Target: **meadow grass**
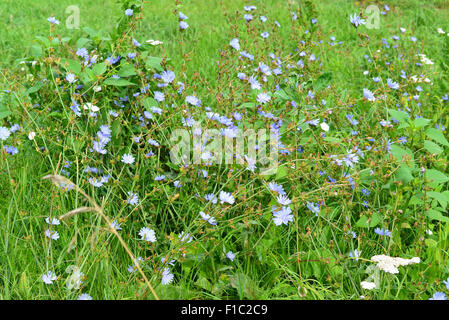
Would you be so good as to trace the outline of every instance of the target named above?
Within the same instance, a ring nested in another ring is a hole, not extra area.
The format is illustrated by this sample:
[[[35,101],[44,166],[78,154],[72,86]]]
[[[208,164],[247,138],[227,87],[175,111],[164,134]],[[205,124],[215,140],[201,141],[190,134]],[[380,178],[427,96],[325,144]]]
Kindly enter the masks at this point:
[[[137,153],[130,139],[139,134],[136,113],[120,122],[120,129],[114,129],[114,119],[107,118],[113,130],[120,130],[109,159],[95,157],[88,150],[101,122],[79,121],[70,113],[70,101],[55,89],[64,83],[54,80],[55,88],[38,97],[21,93],[30,87],[20,61],[33,55],[36,36],[47,37],[51,26],[46,20],[52,14],[62,22],[57,31],[61,37],[80,37],[83,27],[101,30],[102,36],[113,32],[118,19],[124,15],[119,2],[78,0],[43,1],[9,0],[0,2],[0,67],[2,70],[1,87],[16,93],[17,102],[3,94],[1,104],[15,105],[15,113],[0,121],[0,127],[20,123],[21,136],[13,139],[20,152],[12,156],[3,151],[0,158],[0,299],[77,299],[84,292],[96,299],[155,299],[138,272],[128,272],[133,263],[118,240],[96,212],[80,213],[56,226],[60,239],[50,241],[43,234],[48,227],[45,217],[58,217],[87,203],[77,191],[63,191],[43,178],[46,174],[63,174],[61,170],[70,161],[69,178],[94,198],[111,220],[117,220],[122,227],[120,233],[135,256],[142,256],[147,261],[141,265],[160,299],[429,299],[437,291],[448,293],[442,281],[449,277],[447,206],[449,195],[445,178],[441,176],[440,184],[431,184],[420,174],[420,168],[448,173],[448,147],[424,132],[437,124],[449,125],[448,103],[440,98],[448,93],[449,36],[437,32],[438,27],[449,33],[449,6],[446,1],[400,1],[374,2],[381,10],[386,3],[390,8],[386,15],[380,15],[380,29],[355,28],[349,22],[349,15],[362,12],[371,2],[361,1],[311,1],[310,8],[303,9],[296,1],[219,1],[185,0],[182,4],[168,0],[155,0],[145,4],[132,36],[142,43],[148,39],[163,41],[164,44],[150,48],[151,56],[167,58],[167,69],[174,70],[176,81],[186,82],[186,91],[199,97],[217,113],[230,115],[236,105],[255,102],[255,94],[237,84],[238,59],[233,59],[228,42],[238,36],[242,48],[268,60],[267,53],[285,54],[281,58],[284,64],[296,64],[300,40],[308,40],[303,49],[312,52],[321,60],[305,72],[304,80],[296,78],[299,101],[305,114],[299,113],[285,101],[268,110],[285,121],[280,131],[292,136],[300,125],[307,134],[292,142],[294,156],[282,158],[283,164],[272,178],[248,174],[245,166],[221,167],[209,169],[208,179],[201,179],[201,170],[182,170],[168,161],[167,148],[164,148],[169,136],[189,105],[174,98],[171,116],[155,120],[147,137],[157,137],[164,146],[155,150],[156,157],[144,158],[144,149],[139,149],[135,166],[122,166],[121,157],[124,153]],[[380,152],[351,172],[355,180],[355,188],[342,171],[329,160],[328,154],[343,154],[355,144],[363,149],[369,143],[366,140],[354,142],[351,131],[359,131],[358,136],[373,137],[377,142],[389,137],[394,142],[393,154],[397,159]],[[424,89],[419,105],[387,88],[386,79],[400,80],[402,69],[409,76],[422,73],[431,78],[433,86],[420,83]],[[267,184],[274,181],[282,185],[292,201],[293,221],[278,227],[272,222],[271,206],[276,205],[276,193]],[[270,43],[259,39],[260,26],[248,32],[243,20],[243,6],[256,5],[255,21],[262,13],[282,26],[270,35]],[[392,275],[372,268],[371,256],[382,254],[403,258],[420,257],[420,264],[400,267],[400,273]],[[401,129],[395,122],[393,130],[379,125],[380,119],[391,120],[402,116],[388,111],[410,107],[410,113],[430,120],[421,126],[415,123]],[[85,166],[95,166],[112,175],[111,182],[100,190],[89,184]],[[203,201],[205,193],[232,192],[237,201],[218,210]],[[402,60],[389,51],[387,59],[375,50],[383,49],[382,38],[388,38],[391,47],[393,33],[401,37]],[[82,29],[70,30],[64,27],[67,7],[71,4],[80,7]],[[363,100],[363,88],[372,88],[371,73],[382,77],[376,96],[383,94],[388,97],[371,104]],[[162,258],[176,258],[176,263],[170,267],[175,279],[168,285],[161,284]],[[299,120],[325,119],[331,126],[328,141],[315,128]],[[322,74],[331,73],[331,79],[317,92],[317,99],[311,102],[305,98]],[[143,242],[138,235],[140,228],[149,226],[157,232],[157,243]],[[83,285],[68,288],[66,280],[73,274],[73,265],[84,273]],[[416,53],[425,53],[435,63],[428,70],[416,67]],[[103,108],[113,107],[118,95],[109,90],[97,104]],[[291,12],[301,9],[307,19],[297,30],[293,25]],[[218,217],[216,227],[205,224],[197,214],[203,210]],[[180,33],[176,9],[188,15],[189,28]],[[54,285],[44,285],[42,274],[52,269],[59,276]],[[361,288],[360,283],[370,276],[379,288],[371,291]],[[131,206],[127,202],[127,192],[132,191],[139,194],[139,205]],[[361,122],[358,127],[349,125],[345,116],[352,113]],[[246,112],[249,124],[258,123],[255,108]],[[392,237],[378,235],[373,231],[377,226],[392,231]],[[182,231],[192,235],[194,240],[187,245],[177,235]],[[315,216],[305,203],[320,203],[320,214]],[[168,182],[154,183],[154,175],[166,174]],[[400,136],[408,136],[407,149],[397,142]],[[351,259],[348,254],[358,249],[360,260]],[[341,44],[328,46],[330,34]],[[30,130],[38,133],[36,140],[27,139]],[[225,254],[230,250],[237,254],[232,262]],[[331,175],[338,180],[334,186],[325,180]],[[183,182],[179,190],[173,186],[174,179]],[[364,187],[371,192],[366,198],[361,192]],[[423,142],[432,140],[440,144],[436,146]],[[369,177],[369,170],[375,171],[375,179]],[[192,111],[194,117],[201,117],[198,111]],[[310,19],[317,18],[317,24],[310,24]],[[328,102],[320,108],[321,98]],[[412,35],[419,41],[407,41]],[[310,38],[303,33],[310,28]],[[311,43],[323,40],[322,46]]]

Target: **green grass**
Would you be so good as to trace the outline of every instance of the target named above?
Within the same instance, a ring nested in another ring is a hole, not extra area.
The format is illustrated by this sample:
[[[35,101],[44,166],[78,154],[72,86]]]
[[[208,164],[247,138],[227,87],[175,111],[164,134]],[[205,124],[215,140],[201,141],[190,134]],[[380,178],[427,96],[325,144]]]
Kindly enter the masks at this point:
[[[395,109],[395,103],[405,104],[401,97],[392,93],[388,100],[371,107],[360,99],[363,88],[373,88],[372,81],[361,73],[366,70],[398,80],[402,68],[409,75],[420,72],[411,60],[419,47],[435,63],[428,75],[434,84],[426,89],[421,107],[408,102],[415,113],[431,120],[430,128],[439,123],[449,126],[448,106],[439,98],[449,92],[448,77],[449,37],[437,33],[437,27],[449,32],[449,7],[446,1],[398,1],[388,3],[391,9],[387,16],[380,16],[380,29],[359,29],[371,39],[358,35],[349,22],[349,15],[363,10],[368,4],[342,0],[313,1],[321,39],[327,44],[330,34],[343,44],[336,46],[307,46],[324,64],[306,75],[313,80],[323,72],[332,72],[331,89],[318,92],[319,99],[326,98],[334,115],[311,107],[305,112],[309,120],[316,115],[330,120],[343,144],[325,143],[315,134],[300,142],[307,149],[292,162],[275,177],[293,197],[295,221],[288,227],[276,227],[271,221],[270,207],[276,203],[267,191],[266,183],[272,180],[250,176],[240,167],[229,173],[220,167],[209,184],[196,176],[170,168],[163,148],[155,159],[137,158],[136,172],[126,167],[120,168],[120,156],[130,149],[130,138],[137,133],[131,122],[121,123],[127,139],[108,160],[95,159],[88,151],[77,153],[65,138],[73,134],[78,136],[77,141],[87,140],[97,132],[98,126],[89,127],[50,114],[61,106],[58,99],[43,102],[42,110],[23,103],[11,120],[24,123],[22,138],[14,140],[21,153],[12,157],[3,152],[0,159],[0,299],[75,299],[84,291],[96,299],[154,299],[138,273],[128,273],[127,268],[132,263],[126,252],[98,215],[93,212],[79,214],[57,226],[60,237],[57,241],[48,241],[43,234],[47,227],[43,219],[49,216],[56,217],[88,203],[75,191],[63,192],[41,177],[61,169],[64,159],[73,161],[70,178],[85,189],[112,219],[118,219],[123,227],[121,234],[134,255],[152,258],[143,268],[159,297],[166,299],[359,299],[362,294],[369,299],[427,299],[436,291],[447,291],[441,281],[449,277],[448,222],[427,219],[423,212],[442,203],[431,199],[422,206],[413,196],[431,191],[444,193],[448,183],[429,187],[418,174],[421,165],[448,173],[448,147],[437,158],[423,152],[424,132],[410,129],[405,131],[416,159],[413,181],[402,184],[390,181],[400,164],[379,156],[355,173],[358,177],[371,167],[381,181],[359,185],[371,186],[371,208],[364,210],[360,194],[347,186],[329,191],[317,171],[334,171],[324,160],[326,154],[344,153],[352,129],[343,115],[353,112],[361,121],[360,134],[381,140],[385,133],[378,123],[383,118],[392,120],[386,108]],[[156,0],[144,5],[144,19],[138,23],[134,37],[142,43],[148,39],[162,40],[164,45],[152,48],[151,55],[168,58],[177,81],[185,81],[189,94],[196,92],[206,106],[229,116],[235,102],[252,99],[234,81],[238,63],[230,58],[228,47],[229,40],[238,36],[242,47],[248,48],[260,55],[275,51],[277,55],[291,53],[302,39],[289,28],[291,17],[284,1],[221,1],[185,0],[178,9],[188,15],[190,28],[183,33],[179,32],[174,1]],[[65,29],[66,9],[73,1],[47,1],[7,0],[0,3],[0,68],[4,69],[1,86],[19,91],[25,74],[17,63],[32,54],[30,46],[38,35],[47,37],[50,28],[46,18],[52,14],[62,22],[58,31],[63,38],[81,34],[82,30]],[[360,288],[360,282],[366,279],[367,260],[376,254],[406,257],[420,256],[422,264],[402,267],[398,276],[381,275],[382,288],[369,292]],[[82,26],[111,33],[123,10],[115,1],[78,0]],[[223,221],[213,229],[198,223],[198,213],[206,206],[195,197],[223,189],[239,195],[234,207],[216,212]],[[281,25],[275,41],[266,47],[258,35],[263,29],[248,34],[242,21],[243,5],[255,4],[270,20],[276,19]],[[395,67],[371,66],[363,56],[383,47],[381,38],[391,39],[392,34],[400,35],[404,44],[401,48],[409,60],[391,59]],[[111,185],[99,192],[86,181],[89,176],[83,172],[86,165],[94,165],[107,170],[116,168]],[[353,240],[346,235],[364,215],[371,217],[378,212],[382,219],[377,226],[393,230],[393,238],[375,236],[372,228],[357,228],[358,239]],[[173,267],[175,282],[167,287],[160,284],[158,260],[169,253],[181,261]],[[66,289],[67,268],[72,265],[79,267],[86,276],[83,289],[73,290]],[[186,185],[179,192],[170,184],[154,184],[153,175],[169,172],[184,177]],[[148,225],[158,231],[158,244],[153,246],[139,241],[139,228]],[[318,219],[305,208],[305,202],[326,200],[326,211]],[[163,140],[178,122],[167,119],[153,134]],[[186,248],[176,243],[180,230],[195,235],[193,244]],[[48,270],[54,270],[60,277],[54,286],[44,285],[40,277]],[[128,190],[138,191],[141,205],[131,209],[125,202]],[[271,111],[292,120],[293,132],[298,124],[286,108],[276,107]],[[357,262],[348,259],[348,251],[361,250],[363,259]],[[39,143],[27,140],[28,131],[39,132]],[[232,264],[225,256],[229,249],[239,253]],[[219,80],[217,69],[218,61],[228,70]],[[112,97],[106,97],[100,103],[105,107],[112,104]],[[176,117],[186,105],[176,101]],[[287,63],[296,63],[299,57],[283,57]],[[416,44],[406,40],[411,34],[419,38]],[[36,144],[48,146],[48,151],[39,152]],[[403,135],[389,130],[392,139]],[[308,91],[301,87],[300,95],[303,99]],[[10,126],[6,120],[0,119],[0,126]],[[399,27],[407,28],[406,34],[401,34]],[[426,234],[427,229],[433,229],[433,235]],[[347,104],[357,104],[352,110]],[[301,31],[314,26],[308,24]],[[173,198],[178,192],[179,200]]]

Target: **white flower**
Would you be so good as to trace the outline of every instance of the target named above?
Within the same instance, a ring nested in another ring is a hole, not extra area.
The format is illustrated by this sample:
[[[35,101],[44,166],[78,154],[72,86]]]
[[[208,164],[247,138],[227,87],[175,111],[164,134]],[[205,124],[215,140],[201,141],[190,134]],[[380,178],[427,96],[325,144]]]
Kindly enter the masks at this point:
[[[52,231],[48,229],[45,232],[46,237],[52,240],[56,240],[59,239],[59,233],[56,231]]]
[[[124,154],[121,161],[126,164],[133,164],[135,160],[134,156],[131,154]]]
[[[29,140],[34,140],[36,133],[34,132],[29,132],[28,137]]]
[[[139,262],[144,262],[144,259],[140,256],[136,258],[134,262],[134,266],[128,266],[128,272],[132,273],[136,271],[137,269],[138,264],[140,266]]]
[[[283,206],[280,211],[273,212],[273,221],[276,226],[280,226],[282,224],[288,225],[288,223],[293,221],[293,215],[290,213],[292,212],[290,208],[291,207],[287,207]]]
[[[234,204],[234,198],[231,193],[227,192],[221,191],[219,195],[221,205],[222,204],[225,202],[231,204],[231,205]]]
[[[77,300],[93,300],[93,298],[88,294],[84,293],[80,295]]]
[[[115,219],[111,224],[110,227],[112,229],[117,230],[115,231],[121,230],[122,230],[122,229],[119,224]]]
[[[145,42],[148,43],[154,46],[158,45],[163,44],[163,42],[158,40],[157,40],[150,39]]]
[[[266,93],[263,92],[258,94],[256,99],[259,103],[264,104],[270,101],[271,97]]]
[[[327,123],[323,122],[320,124],[320,126],[322,130],[327,132],[328,130],[329,132],[329,125]]]
[[[439,28],[438,27],[437,32],[441,34],[445,34],[445,32],[441,29],[443,28]]]
[[[9,129],[5,127],[0,127],[0,140],[5,140],[9,137],[11,133]]]
[[[278,203],[284,206],[288,206],[291,202],[291,200],[284,194],[280,194],[279,196],[278,194],[277,201]]]
[[[232,261],[234,260],[235,256],[235,254],[231,251],[229,251],[226,255],[226,257]]]
[[[371,260],[377,263],[378,268],[384,271],[392,274],[396,274],[399,273],[398,267],[401,266],[405,266],[411,264],[419,263],[420,262],[420,258],[419,257],[415,257],[411,259],[406,259],[398,257],[392,257],[384,255],[376,255],[371,258]]]
[[[94,92],[98,92],[101,91],[101,86],[94,86],[93,89]]]
[[[47,224],[48,223],[50,225],[59,225],[60,223],[60,221],[56,218],[47,217],[45,220]]]
[[[174,275],[170,273],[170,269],[165,267],[162,273],[162,278],[161,283],[164,285],[170,284],[172,281],[174,277]]]
[[[99,110],[99,108],[91,103],[87,103],[83,105],[83,109],[86,110],[90,110],[92,112],[98,112]]]
[[[156,242],[156,238],[154,230],[150,229],[146,227],[144,227],[140,230],[139,235],[141,236],[141,240],[144,240],[148,242]]]
[[[427,58],[425,54],[417,54],[420,58],[421,62],[428,65],[432,65],[435,63],[432,61],[428,58]]]
[[[48,271],[42,275],[42,281],[46,284],[53,284],[53,280],[54,282],[57,278],[57,275],[53,272],[52,271]]]
[[[234,48],[235,50],[239,51],[240,49],[239,39],[237,38],[235,38],[230,41],[230,46]]]
[[[373,282],[363,281],[360,283],[362,288],[367,290],[371,290],[376,288],[376,284]]]
[[[205,212],[200,211],[200,216],[201,214],[202,219],[206,221],[212,225],[216,225],[217,223],[216,224],[216,219],[208,214],[204,213]]]

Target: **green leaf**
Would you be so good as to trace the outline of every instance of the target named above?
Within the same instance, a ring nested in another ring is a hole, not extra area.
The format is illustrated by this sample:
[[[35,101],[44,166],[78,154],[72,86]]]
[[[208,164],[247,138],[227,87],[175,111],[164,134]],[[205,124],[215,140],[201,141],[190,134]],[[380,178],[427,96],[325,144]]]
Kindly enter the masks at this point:
[[[324,140],[328,142],[335,143],[341,143],[342,139],[335,137],[325,137]]]
[[[241,104],[238,108],[241,109],[254,109],[256,104],[252,102],[249,102]]]
[[[157,107],[158,105],[158,103],[154,98],[148,97],[144,99],[143,99],[142,103],[147,111],[151,111],[151,107]]]
[[[360,218],[357,222],[356,225],[357,227],[366,228],[370,228],[374,227],[379,224],[379,223],[381,220],[381,216],[377,213],[373,213],[371,220],[365,215]]]
[[[428,119],[422,118],[418,118],[414,120],[413,121],[414,127],[416,128],[420,128],[425,126],[431,121]]]
[[[427,195],[432,198],[437,200],[443,208],[444,209],[446,209],[448,201],[448,200],[445,194],[438,192],[433,191],[429,191],[428,193],[427,191]]]
[[[91,41],[90,39],[82,37],[83,38],[78,39],[76,43],[76,47],[79,48],[83,48],[87,43]]]
[[[104,81],[105,86],[106,85],[119,86],[128,86],[132,85],[134,86],[135,84],[125,79],[119,78],[109,78]]]
[[[203,289],[204,290],[211,292],[212,290],[212,286],[210,282],[203,276],[200,276],[198,280],[195,283],[195,285]]]
[[[94,76],[98,76],[104,73],[107,69],[107,67],[105,63],[103,62],[99,62],[101,63],[95,64],[92,68],[92,72],[96,75]]]
[[[38,83],[32,87],[28,88],[26,92],[28,94],[34,93],[40,90],[44,85],[44,83],[40,82]]]
[[[413,176],[410,169],[407,165],[401,165],[401,166],[396,173],[395,177],[395,181],[400,181],[405,184],[413,180]]]
[[[73,73],[77,75],[80,75],[81,71],[82,68],[80,63],[74,60],[68,59],[61,59],[61,66],[65,68],[68,71]]]
[[[439,146],[435,143],[429,140],[425,140],[424,143],[424,147],[429,153],[433,154],[437,154],[437,155],[441,154],[444,150]]]
[[[41,57],[42,55],[42,47],[37,45],[31,45],[30,48],[30,52],[31,56],[36,57]]]
[[[443,216],[441,212],[436,210],[431,209],[425,212],[426,216],[431,220],[434,220],[446,222],[449,222],[449,218],[445,216]]]
[[[93,29],[88,27],[84,27],[83,29],[91,38],[95,38],[97,35],[98,34],[97,31],[93,30]]]
[[[118,76],[123,77],[127,77],[132,76],[137,74],[134,66],[128,63],[123,65],[122,65],[120,69],[117,73]]]
[[[41,36],[36,36],[36,41],[38,42],[46,48],[49,47],[50,43],[49,39],[45,37]]]
[[[437,241],[436,241],[433,239],[427,238],[426,240],[425,238],[425,243],[428,247],[433,248],[437,246]]]
[[[414,159],[413,154],[411,150],[407,148],[403,148],[398,146],[398,145],[393,144],[391,147],[391,155],[396,158],[399,162],[404,162],[405,159],[411,159],[413,163]]]
[[[5,118],[11,114],[11,113],[7,106],[3,105],[0,105],[0,119],[1,119]]]
[[[388,109],[389,114],[395,119],[402,123],[407,123],[409,120],[409,116],[406,112],[392,109]]]
[[[442,172],[435,169],[430,169],[426,171],[425,175],[426,179],[431,180],[432,180],[432,182],[439,184],[449,181],[449,177],[448,177],[443,173]]]
[[[279,180],[285,177],[286,175],[287,177],[288,172],[285,166],[282,166],[278,167],[276,174],[275,180]]]
[[[282,89],[283,90],[279,90],[275,92],[273,96],[278,98],[284,101],[290,100],[290,99],[286,92]]]
[[[430,138],[443,145],[448,146],[449,146],[449,143],[445,137],[442,131],[438,130],[434,128],[430,128],[426,130],[425,134]]]
[[[158,71],[163,71],[163,69],[161,66],[162,58],[156,57],[151,57],[151,56],[147,58],[146,65],[149,67],[154,69]]]
[[[242,294],[245,298],[250,299],[256,299],[260,298],[261,290],[258,286],[256,281],[255,281],[247,275],[240,272],[234,275],[229,278],[229,282],[232,287]]]
[[[313,85],[314,89],[314,91],[319,91],[329,86],[330,83],[332,79],[332,72],[325,72],[319,76],[316,80]]]
[[[80,76],[81,80],[84,84],[87,84],[91,82],[96,80],[96,76],[92,70],[87,68],[82,72]]]

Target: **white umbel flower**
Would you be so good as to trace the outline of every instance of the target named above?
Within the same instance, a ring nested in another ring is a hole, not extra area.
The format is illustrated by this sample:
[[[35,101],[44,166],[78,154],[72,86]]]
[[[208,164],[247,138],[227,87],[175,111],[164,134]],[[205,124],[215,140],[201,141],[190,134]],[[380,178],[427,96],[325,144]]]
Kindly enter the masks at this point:
[[[373,282],[363,281],[360,283],[362,288],[367,290],[371,290],[376,288],[376,284]]]
[[[398,267],[417,263],[421,262],[419,257],[415,257],[411,259],[406,259],[398,257],[392,257],[385,255],[376,255],[371,258],[371,260],[377,263],[378,268],[384,271],[392,274],[396,274],[399,273]]]

